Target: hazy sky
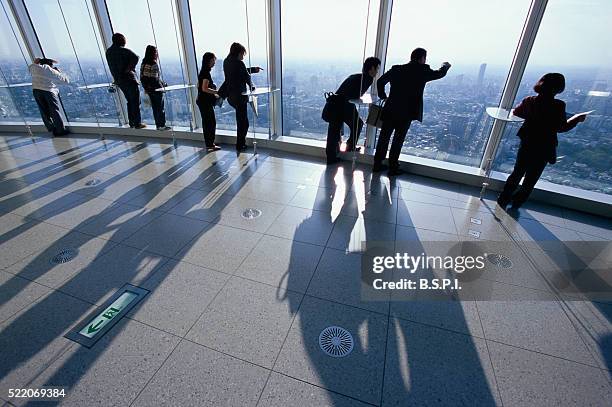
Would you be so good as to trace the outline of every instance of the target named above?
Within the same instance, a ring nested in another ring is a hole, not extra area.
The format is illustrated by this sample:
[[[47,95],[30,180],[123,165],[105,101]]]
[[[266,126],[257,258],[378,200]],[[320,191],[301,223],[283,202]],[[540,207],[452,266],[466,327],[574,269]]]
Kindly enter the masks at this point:
[[[426,1],[394,0],[388,55],[389,62],[406,61],[413,47],[424,46],[429,50],[429,61],[434,65],[447,60],[456,65],[486,63],[504,65],[510,64],[531,0],[430,0]],[[372,54],[380,0],[281,0],[283,57],[287,60],[354,62],[358,65],[364,53]],[[609,66],[612,59],[612,31],[609,19],[612,14],[612,0],[550,0],[533,51],[529,65],[594,65]],[[257,61],[266,61],[265,0],[189,0],[198,59],[203,51],[211,50],[219,56],[225,56],[231,42],[240,41],[247,45],[245,1],[248,1],[251,57]],[[146,44],[154,44],[153,31],[145,0],[106,0],[114,28],[128,35],[128,45],[142,57]],[[25,0],[47,55],[61,59],[74,57],[56,0]],[[78,53],[84,59],[99,58],[85,2],[81,0],[61,0]],[[162,59],[176,59],[179,55],[176,43],[174,22],[169,0],[149,0]],[[5,59],[15,57],[17,48],[3,16],[0,29],[0,57]],[[370,26],[366,36],[366,22]]]

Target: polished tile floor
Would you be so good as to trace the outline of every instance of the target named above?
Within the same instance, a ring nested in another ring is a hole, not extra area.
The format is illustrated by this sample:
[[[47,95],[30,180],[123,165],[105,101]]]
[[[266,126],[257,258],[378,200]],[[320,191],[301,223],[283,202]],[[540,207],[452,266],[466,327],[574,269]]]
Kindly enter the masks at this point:
[[[477,188],[410,175],[394,179],[373,175],[367,167],[344,165],[327,168],[319,160],[262,150],[254,157],[251,150],[237,157],[231,147],[207,155],[197,143],[172,144],[155,141],[77,137],[34,140],[5,133],[0,137],[0,404],[23,405],[28,400],[8,398],[8,389],[56,386],[67,389],[61,405],[146,406],[420,406],[428,405],[605,406],[612,405],[612,305],[604,301],[403,301],[392,296],[385,301],[367,301],[362,298],[360,272],[363,242],[397,250],[413,241],[502,241],[509,253],[520,253],[523,242],[612,240],[612,220],[533,203],[512,218],[495,206],[492,194],[480,202]],[[63,337],[126,282],[151,292],[90,350]],[[555,255],[542,251],[541,262],[527,263],[513,274],[488,272],[481,277],[501,293],[552,295],[544,274]],[[318,347],[319,332],[332,325],[344,327],[355,337],[354,351],[344,358],[327,357]],[[64,248],[79,250],[76,259],[55,265],[49,261]],[[248,208],[261,210],[261,216],[246,220],[241,214]],[[612,285],[610,272],[601,281]]]

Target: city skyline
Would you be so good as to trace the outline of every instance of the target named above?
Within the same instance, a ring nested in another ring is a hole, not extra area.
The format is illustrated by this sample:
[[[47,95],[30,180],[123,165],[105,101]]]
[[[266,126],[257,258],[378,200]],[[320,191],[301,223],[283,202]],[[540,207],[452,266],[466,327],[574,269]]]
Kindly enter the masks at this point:
[[[485,112],[486,107],[497,105],[506,78],[504,70],[486,65],[483,77],[479,78],[482,63],[474,65],[469,72],[451,71],[447,77],[427,86],[425,94],[425,115],[423,123],[413,123],[402,152],[411,155],[472,166],[479,166],[492,122]],[[612,104],[609,97],[589,96],[589,91],[595,90],[604,95],[611,90],[609,82],[603,79],[592,80],[592,71],[598,68],[585,69],[578,67],[568,78],[567,90],[559,97],[567,103],[568,113],[595,108],[596,113],[575,131],[559,135],[559,163],[548,167],[542,178],[556,183],[611,194],[612,174],[605,154],[612,154],[612,146],[608,136],[612,125]],[[335,62],[327,66],[319,64],[285,64],[283,75],[283,131],[285,135],[323,140],[326,136],[327,124],[319,117],[324,103],[323,91],[334,91],[348,74],[354,73],[350,66]],[[115,123],[119,120],[114,99],[105,89],[98,89],[89,94],[69,86],[62,86],[62,101],[70,120],[77,121]],[[494,170],[508,173],[511,169],[518,146],[517,127],[508,125],[493,165]],[[166,97],[168,118],[174,125],[189,127],[191,112],[184,92],[170,92]],[[22,101],[20,106],[29,120],[40,121],[28,87],[12,88],[14,98]],[[217,113],[218,128],[231,130],[236,129],[233,109],[226,103]],[[533,93],[531,87],[541,73],[530,69],[524,75],[515,104],[524,96]],[[258,131],[265,131],[269,126],[268,100],[260,97],[260,117],[255,121],[250,111],[251,122],[256,124]],[[98,64],[89,65],[82,60],[84,74],[90,81],[103,81],[105,73]],[[25,82],[28,72],[23,70],[23,63],[17,63],[8,71],[11,83]],[[166,66],[164,79],[171,84],[182,83],[179,64]],[[153,123],[152,110],[145,103],[141,107],[145,123]],[[213,76],[218,83],[222,82],[222,63],[213,68]],[[80,76],[80,69],[74,63],[65,69],[72,75]],[[257,86],[266,86],[265,77],[253,76]],[[91,101],[93,96],[96,101],[96,117],[92,117]],[[7,103],[2,102],[3,110],[7,109]],[[4,60],[2,71],[7,71]],[[295,68],[301,68],[297,77]]]

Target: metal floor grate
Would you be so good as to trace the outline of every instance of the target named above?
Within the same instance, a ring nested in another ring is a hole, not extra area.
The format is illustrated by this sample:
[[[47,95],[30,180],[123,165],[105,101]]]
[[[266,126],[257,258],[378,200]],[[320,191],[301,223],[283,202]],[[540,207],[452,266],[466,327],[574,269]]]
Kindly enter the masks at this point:
[[[352,336],[349,331],[341,327],[335,326],[331,326],[324,329],[319,336],[319,345],[322,351],[329,356],[334,357],[344,357],[352,352],[354,345],[354,341]]]
[[[261,216],[262,215],[262,211],[258,209],[254,208],[248,208],[243,211],[241,216],[245,219],[249,220],[257,218]]]
[[[513,263],[510,258],[504,255],[500,254],[487,254],[486,257],[489,262],[499,268],[505,269],[509,269],[513,267]]]
[[[52,257],[51,262],[53,264],[63,264],[68,262],[74,259],[78,254],[79,253],[77,249],[69,248],[64,248],[66,249],[62,249],[59,253]]]

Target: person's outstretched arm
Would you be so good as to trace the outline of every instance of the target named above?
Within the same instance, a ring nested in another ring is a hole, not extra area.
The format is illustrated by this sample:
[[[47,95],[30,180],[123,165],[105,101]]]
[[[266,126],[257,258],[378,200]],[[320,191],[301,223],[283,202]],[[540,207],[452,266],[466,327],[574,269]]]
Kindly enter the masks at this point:
[[[240,72],[240,75],[245,83],[249,86],[249,89],[253,89],[253,85],[251,76],[248,70],[253,68],[246,68],[246,66],[243,61],[239,61],[239,66],[238,68]]]
[[[49,67],[48,72],[50,72],[52,76],[56,79],[65,83],[70,83],[68,76],[60,71],[58,68],[54,67]]]
[[[381,76],[377,81],[377,89],[378,97],[381,99],[386,99],[387,97],[385,90],[385,88],[386,84],[390,82],[391,78],[391,73],[392,69],[390,69]]]
[[[567,120],[567,114],[565,110],[565,103],[562,101],[560,101],[560,109],[559,109],[561,113],[558,118],[559,124],[559,128],[558,132],[567,132],[571,130],[577,126],[581,122],[585,120],[587,115],[581,115],[577,116],[572,120]]]
[[[444,77],[447,73],[451,66],[451,64],[447,62],[444,62],[441,67],[437,70],[433,70],[429,68],[426,73],[426,81],[430,81],[440,79]]]

